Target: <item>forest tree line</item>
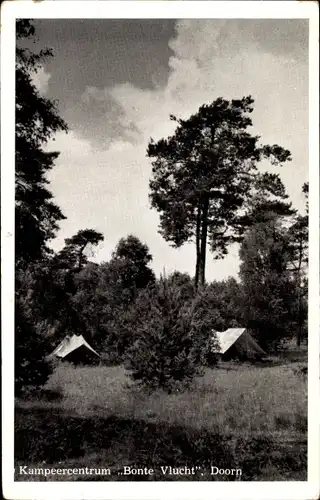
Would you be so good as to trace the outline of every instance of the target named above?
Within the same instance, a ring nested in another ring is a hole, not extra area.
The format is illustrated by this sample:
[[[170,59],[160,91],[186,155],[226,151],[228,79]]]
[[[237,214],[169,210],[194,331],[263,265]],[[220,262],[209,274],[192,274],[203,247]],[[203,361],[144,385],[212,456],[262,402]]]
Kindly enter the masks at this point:
[[[65,216],[54,202],[46,176],[60,153],[46,151],[46,143],[58,131],[67,131],[67,125],[59,115],[56,104],[40,95],[31,76],[52,53],[48,49],[36,54],[18,42],[34,37],[34,28],[28,20],[17,21],[16,79],[16,287],[15,368],[17,393],[25,386],[44,383],[51,368],[43,359],[67,334],[81,334],[109,362],[125,362],[135,378],[152,387],[160,385],[170,391],[174,384],[186,382],[209,360],[214,340],[213,331],[238,326],[252,328],[264,350],[275,349],[281,341],[295,337],[298,345],[306,335],[307,301],[308,185],[301,186],[306,198],[306,213],[302,216],[293,207],[278,173],[263,172],[258,163],[266,161],[279,168],[291,159],[291,152],[278,145],[261,145],[260,138],[250,133],[254,100],[249,96],[229,101],[221,98],[200,107],[196,113],[185,120],[171,116],[176,125],[174,135],[157,141],[152,140],[145,146],[152,165],[149,187],[150,204],[159,214],[159,232],[167,242],[177,248],[192,241],[195,248],[195,270],[193,276],[178,272],[157,278],[152,269],[152,255],[147,245],[131,233],[121,238],[108,262],[97,263],[89,259],[105,236],[94,228],[83,228],[66,240],[61,251],[53,252],[49,245]],[[238,278],[207,282],[205,272],[208,259],[223,259],[234,243],[239,245],[240,270]]]

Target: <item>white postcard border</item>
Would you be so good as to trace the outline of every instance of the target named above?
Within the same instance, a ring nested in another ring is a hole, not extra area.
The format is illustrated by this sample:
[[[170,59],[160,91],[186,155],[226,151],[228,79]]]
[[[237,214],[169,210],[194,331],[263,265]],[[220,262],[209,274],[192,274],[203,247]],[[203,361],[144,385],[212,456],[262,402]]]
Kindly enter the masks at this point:
[[[16,499],[42,499],[46,498],[123,500],[124,499],[149,500],[167,498],[186,500],[205,498],[226,499],[276,499],[301,500],[317,498],[320,492],[319,479],[320,462],[319,403],[319,202],[319,44],[318,2],[306,2],[288,1],[270,2],[234,1],[230,2],[212,1],[48,1],[37,2],[26,0],[6,1],[2,4],[1,63],[1,117],[2,129],[1,140],[2,162],[1,178],[2,220],[1,238],[2,252],[2,412],[2,438],[3,490],[5,498]],[[14,189],[15,182],[14,145],[15,118],[14,113],[15,87],[15,22],[17,18],[119,18],[226,18],[242,18],[309,19],[309,211],[310,215],[309,230],[309,337],[308,370],[308,482],[154,482],[69,482],[14,482],[14,460],[13,451],[14,429],[13,425],[14,409],[13,389],[14,385]]]

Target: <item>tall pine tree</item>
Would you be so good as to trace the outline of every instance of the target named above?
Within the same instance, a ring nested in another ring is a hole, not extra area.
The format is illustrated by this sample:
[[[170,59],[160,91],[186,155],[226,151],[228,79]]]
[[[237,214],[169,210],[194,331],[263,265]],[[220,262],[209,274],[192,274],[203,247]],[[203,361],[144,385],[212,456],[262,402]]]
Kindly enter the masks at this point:
[[[32,291],[27,285],[36,283],[35,273],[45,265],[43,261],[49,255],[48,241],[54,237],[59,223],[64,217],[59,207],[54,203],[52,194],[48,188],[47,174],[53,166],[59,153],[46,151],[45,147],[49,139],[59,130],[67,130],[66,124],[59,115],[55,104],[40,94],[33,81],[33,77],[48,56],[52,55],[50,50],[42,50],[37,55],[22,45],[23,39],[33,38],[34,28],[29,20],[18,20],[16,24],[17,45],[16,52],[16,85],[15,170],[16,184],[15,195],[15,219],[16,225],[15,240],[16,276],[15,303],[15,383],[16,395],[26,386],[45,383],[50,370],[42,358],[45,352],[43,332],[39,328],[39,317],[31,313],[35,310],[31,295]]]
[[[54,237],[58,227],[58,223],[65,218],[60,209],[53,201],[53,197],[48,187],[48,182],[46,175],[52,168],[58,156],[58,152],[46,152],[45,146],[50,138],[58,131],[67,130],[66,124],[59,115],[55,104],[40,94],[33,81],[33,76],[39,69],[45,60],[53,54],[50,50],[42,50],[37,54],[18,44],[21,39],[32,37],[34,33],[34,28],[28,20],[18,20],[16,26],[17,41],[16,58],[16,157],[15,161],[16,169],[16,265],[21,266],[42,258],[49,252],[47,242]]]
[[[208,244],[215,258],[221,258],[227,253],[229,244],[238,240],[243,229],[243,217],[247,210],[251,211],[250,200],[281,201],[287,198],[283,184],[277,174],[259,172],[257,164],[265,158],[274,165],[281,165],[290,159],[290,152],[277,145],[259,145],[259,136],[254,136],[247,130],[252,124],[251,116],[254,100],[250,97],[230,101],[220,98],[208,105],[201,106],[196,114],[185,120],[170,116],[178,124],[174,134],[166,139],[162,139],[155,143],[152,139],[148,146],[147,154],[152,160],[152,178],[150,182],[150,194],[151,204],[160,214],[160,232],[166,240],[178,247],[189,241],[194,241],[196,245],[196,262],[195,283],[205,284],[206,253]]]

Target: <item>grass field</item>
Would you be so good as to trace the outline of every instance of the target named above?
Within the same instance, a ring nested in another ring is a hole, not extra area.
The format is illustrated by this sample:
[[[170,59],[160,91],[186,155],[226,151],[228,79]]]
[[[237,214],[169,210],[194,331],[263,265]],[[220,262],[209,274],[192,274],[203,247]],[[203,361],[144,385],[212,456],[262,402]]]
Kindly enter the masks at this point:
[[[74,367],[62,364],[55,370],[45,389],[62,393],[61,400],[47,401],[38,397],[25,401],[17,401],[16,416],[16,440],[15,451],[16,465],[62,467],[110,467],[112,474],[108,477],[95,476],[99,480],[189,480],[235,480],[235,476],[212,476],[209,472],[211,464],[226,468],[241,467],[242,473],[241,480],[306,480],[307,456],[307,379],[297,373],[299,363],[292,362],[267,366],[258,366],[236,363],[222,364],[215,369],[206,369],[204,376],[195,379],[190,389],[181,393],[168,395],[160,391],[149,394],[133,386],[123,367]],[[159,470],[160,465],[177,467],[184,465],[199,467],[199,475],[164,477]],[[153,477],[123,476],[119,473],[125,465],[140,467],[155,467]],[[16,476],[16,480],[53,480],[57,477]]]

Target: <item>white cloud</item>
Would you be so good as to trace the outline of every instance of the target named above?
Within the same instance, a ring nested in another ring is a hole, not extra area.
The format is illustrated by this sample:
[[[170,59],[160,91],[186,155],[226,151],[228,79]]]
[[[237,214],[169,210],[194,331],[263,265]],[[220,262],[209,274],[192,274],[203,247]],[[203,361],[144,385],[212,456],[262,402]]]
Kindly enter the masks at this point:
[[[255,43],[241,43],[243,35],[234,23],[188,20],[177,23],[177,36],[169,44],[174,53],[169,62],[170,71],[167,86],[153,90],[142,90],[128,83],[105,89],[87,88],[82,97],[86,101],[94,99],[100,102],[111,97],[123,112],[118,114],[118,120],[127,132],[126,137],[134,139],[134,145],[121,137],[105,150],[95,150],[86,140],[80,140],[73,134],[58,137],[54,147],[62,153],[51,176],[52,184],[58,203],[64,210],[69,219],[62,226],[62,237],[68,237],[82,227],[95,227],[105,233],[106,243],[99,255],[99,259],[107,259],[119,238],[132,232],[147,242],[154,257],[154,267],[159,274],[165,266],[168,271],[175,268],[193,273],[195,251],[192,245],[187,245],[179,250],[173,250],[157,233],[158,216],[155,212],[148,209],[148,183],[151,172],[150,163],[146,157],[146,147],[150,137],[157,139],[173,132],[175,126],[169,119],[170,113],[185,117],[196,111],[201,104],[212,101],[219,96],[235,98],[251,94],[256,101],[254,116],[255,132],[261,134],[263,142],[277,143],[291,150],[294,161],[283,169],[283,178],[296,205],[302,205],[300,191],[307,174],[307,66],[290,59],[262,52]],[[223,261],[214,262],[208,257],[208,279],[217,279],[236,274],[238,267],[237,251],[233,248],[231,254]]]
[[[47,93],[49,85],[49,81],[51,77],[51,73],[45,71],[45,69],[41,65],[37,70],[37,71],[32,74],[32,80],[34,84],[38,90],[41,95],[45,95]]]
[[[106,92],[93,86],[87,86],[81,97],[82,102],[88,103],[92,100],[100,102],[103,102],[106,98]]]

